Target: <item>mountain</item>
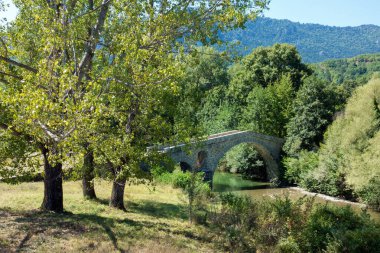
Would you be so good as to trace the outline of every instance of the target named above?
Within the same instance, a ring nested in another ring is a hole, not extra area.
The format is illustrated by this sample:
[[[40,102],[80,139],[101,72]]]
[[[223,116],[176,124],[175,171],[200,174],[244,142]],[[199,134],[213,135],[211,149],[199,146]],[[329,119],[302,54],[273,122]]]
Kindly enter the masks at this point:
[[[244,55],[248,54],[255,48],[259,46],[270,46],[276,43],[286,43],[295,45],[300,53],[304,62],[312,63],[324,61],[330,59],[347,58],[362,54],[376,53],[380,52],[380,26],[370,25],[365,25],[354,27],[339,27],[314,24],[303,24],[286,20],[280,20],[262,17],[252,21],[248,22],[245,29],[238,29],[220,34],[221,39],[229,42],[240,41],[241,44],[237,47],[238,52]]]

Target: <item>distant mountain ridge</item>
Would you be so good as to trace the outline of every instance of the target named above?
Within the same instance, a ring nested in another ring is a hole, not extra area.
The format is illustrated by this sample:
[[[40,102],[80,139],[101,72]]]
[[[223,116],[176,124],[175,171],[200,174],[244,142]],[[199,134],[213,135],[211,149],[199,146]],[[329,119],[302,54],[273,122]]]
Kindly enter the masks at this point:
[[[231,42],[236,41],[242,42],[236,49],[242,54],[245,55],[251,52],[255,48],[259,46],[270,46],[276,43],[286,43],[295,45],[300,53],[304,62],[312,63],[324,61],[330,59],[348,58],[363,54],[377,53],[380,52],[380,26],[372,25],[365,25],[354,27],[342,27],[328,26],[316,24],[303,24],[286,20],[280,20],[262,17],[252,21],[248,22],[245,29],[238,29],[225,33],[221,33],[220,36],[223,40]]]

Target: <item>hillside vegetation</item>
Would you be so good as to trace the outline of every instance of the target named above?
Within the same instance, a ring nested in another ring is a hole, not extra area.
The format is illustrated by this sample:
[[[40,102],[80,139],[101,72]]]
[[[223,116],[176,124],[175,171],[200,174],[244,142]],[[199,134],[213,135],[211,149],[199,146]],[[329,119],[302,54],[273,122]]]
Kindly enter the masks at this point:
[[[320,151],[321,158],[331,156],[331,152],[335,153],[339,162],[338,168],[347,174],[347,179],[349,183],[354,185],[355,189],[365,186],[371,178],[380,176],[379,163],[380,165],[380,109],[379,105],[380,101],[380,79],[376,79],[371,81],[366,85],[357,89],[354,94],[349,100],[345,109],[344,115],[340,117],[331,125],[326,133],[325,143]],[[321,159],[321,164],[329,168],[324,159]]]
[[[357,84],[366,84],[375,72],[380,72],[380,53],[377,54],[370,54],[357,56],[352,58],[344,59],[330,60],[323,62],[311,65],[316,75],[320,78],[333,83],[340,84],[347,83],[345,84],[351,83],[351,86],[354,86],[353,81]]]
[[[246,29],[238,29],[222,34],[222,38],[226,41],[240,41],[241,43],[237,50],[244,55],[248,54],[255,48],[259,46],[270,46],[276,43],[288,43],[296,46],[302,57],[305,62],[320,62],[329,59],[345,58],[363,54],[380,52],[380,27],[373,25],[364,25],[356,27],[336,27],[313,24],[302,24],[285,20],[279,20],[267,18],[260,18],[246,24]]]
[[[367,85],[357,88],[349,99],[342,115],[337,118],[329,127],[326,132],[324,141],[320,148],[317,152],[302,152],[298,158],[290,158],[286,159],[285,163],[288,169],[286,172],[289,178],[298,184],[310,190],[336,196],[342,196],[348,198],[354,198],[358,197],[375,209],[380,210],[380,172],[379,168],[380,160],[380,79],[373,79]]]

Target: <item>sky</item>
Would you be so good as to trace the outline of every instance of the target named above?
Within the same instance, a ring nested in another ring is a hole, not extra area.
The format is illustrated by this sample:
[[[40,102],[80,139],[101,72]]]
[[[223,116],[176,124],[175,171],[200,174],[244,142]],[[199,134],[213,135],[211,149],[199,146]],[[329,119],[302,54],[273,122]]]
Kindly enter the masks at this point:
[[[269,11],[264,11],[264,16],[279,19],[286,19],[297,22],[304,23],[311,23],[335,26],[357,26],[365,24],[369,24],[380,25],[380,0],[271,0],[269,7]]]
[[[380,25],[380,0],[271,0],[269,6],[269,10],[264,12],[264,16],[279,19],[288,19],[292,21],[303,23],[311,23],[335,26],[356,26],[366,24],[371,24]],[[0,18],[6,17],[10,21],[16,16],[17,10],[13,5],[4,13],[0,12]],[[6,3],[11,3],[11,0],[2,0]]]

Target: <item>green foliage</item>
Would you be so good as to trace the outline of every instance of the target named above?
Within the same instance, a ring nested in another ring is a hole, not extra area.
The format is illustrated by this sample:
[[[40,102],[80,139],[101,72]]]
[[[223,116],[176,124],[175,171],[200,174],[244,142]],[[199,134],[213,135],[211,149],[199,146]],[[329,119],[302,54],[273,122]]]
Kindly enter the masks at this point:
[[[248,55],[243,58],[240,64],[236,64],[230,71],[231,81],[228,90],[228,95],[236,103],[244,104],[246,96],[257,86],[266,87],[279,81],[285,76],[288,76],[291,82],[291,86],[296,90],[300,87],[303,78],[311,74],[311,70],[306,65],[301,62],[301,59],[295,47],[287,44],[276,44],[271,47],[260,47],[254,50]]]
[[[302,150],[299,155],[298,157],[286,157],[283,161],[283,163],[286,169],[285,176],[287,180],[292,183],[298,184],[302,184],[302,181],[307,174],[311,171],[317,167],[319,162],[317,153],[304,150]]]
[[[280,80],[275,82],[275,83],[264,88],[260,86],[254,87],[247,97],[247,107],[243,111],[243,117],[242,124],[246,130],[247,129],[261,133],[280,137],[284,137],[286,133],[285,127],[290,119],[292,106],[294,95],[294,90],[292,82],[289,75],[287,76],[283,76]]]
[[[261,250],[267,252],[277,248],[278,251],[284,250],[288,247],[284,244],[294,244],[290,247],[296,248],[300,247],[302,242],[299,240],[312,209],[314,201],[313,199],[304,197],[296,201],[293,201],[286,195],[281,197],[277,197],[273,200],[269,201],[265,201],[261,203],[259,211],[260,215],[258,221],[258,228],[256,234],[257,241],[261,246]],[[293,241],[292,236],[296,242],[290,243]],[[284,242],[288,240],[288,243]]]
[[[350,200],[355,200],[356,196],[353,192],[352,186],[347,183],[346,175],[343,173],[335,171],[331,171],[325,168],[321,167],[316,167],[315,169],[304,175],[299,184],[302,187],[310,191],[329,195],[347,199]]]
[[[311,65],[316,75],[320,78],[333,83],[337,84],[342,85],[351,90],[356,87],[364,84],[368,82],[372,77],[376,73],[380,71],[380,53],[374,54],[369,54],[357,56],[352,58],[344,59],[331,60]]]
[[[318,152],[302,150],[298,156],[298,157],[286,157],[283,162],[286,168],[285,177],[292,183],[294,183],[310,191],[325,194],[332,196],[336,196],[352,200],[356,198],[353,192],[352,186],[348,185],[346,179],[346,175],[339,170],[338,167],[333,165],[336,164],[336,160],[331,160],[332,155],[321,162]],[[323,166],[322,164],[327,165],[329,162],[330,166]]]
[[[323,138],[323,135],[327,127],[331,123],[335,110],[341,103],[337,98],[337,94],[336,90],[323,81],[319,80],[315,77],[311,77],[306,79],[297,94],[293,104],[292,113],[292,117],[286,126],[287,130],[287,135],[286,142],[283,149],[289,154],[295,154],[299,152],[303,149],[310,150],[316,149]]]
[[[379,176],[375,176],[369,180],[367,185],[366,185],[361,189],[359,189],[358,194],[361,199],[368,205],[372,208],[377,211],[380,211],[380,178]]]
[[[380,83],[379,79],[374,79],[364,86],[357,89],[354,94],[348,101],[344,115],[340,117],[331,125],[326,133],[325,143],[319,152],[321,164],[320,166],[328,168],[329,170],[336,171],[346,174],[348,183],[353,185],[354,189],[358,190],[366,185],[370,179],[379,175],[378,165],[380,162],[379,158],[380,150],[380,131],[377,120],[377,112],[374,101],[380,100],[380,95],[379,91]]]
[[[303,151],[296,157],[285,159],[284,163],[287,170],[286,174],[288,179],[311,191],[319,192],[334,196],[338,196],[350,199],[356,199],[358,195],[361,199],[369,204],[376,209],[378,198],[377,183],[376,179],[379,175],[378,165],[380,162],[379,158],[380,130],[378,120],[379,108],[377,102],[380,99],[379,88],[380,83],[378,79],[374,79],[366,85],[358,88],[348,102],[343,114],[337,118],[325,133],[325,141],[321,146],[317,153]],[[289,138],[287,144],[296,145],[293,137],[293,144]],[[302,130],[302,122],[300,122],[299,130]],[[310,129],[313,129],[310,124]]]
[[[322,252],[323,249],[338,249],[337,252],[373,252],[379,249],[380,241],[380,229],[379,225],[370,220],[367,214],[357,215],[349,206],[345,207],[336,207],[324,205],[319,205],[314,209],[307,222],[306,228],[304,230],[302,236],[307,243],[303,245],[302,249],[307,252],[314,251]]]
[[[189,221],[191,223],[194,221],[201,223],[204,223],[207,215],[206,209],[209,195],[211,191],[208,183],[204,182],[204,173],[200,172],[187,172],[175,171],[172,175],[171,181],[174,187],[181,189],[187,198],[188,209]]]
[[[243,144],[236,146],[226,153],[226,169],[233,173],[241,173],[244,179],[252,179],[264,181],[267,179],[266,170],[264,162],[255,148],[252,144],[246,143],[248,144]]]
[[[230,194],[220,195],[220,206],[211,217],[211,224],[216,233],[217,245],[227,251],[240,252],[253,252],[257,251],[264,252],[378,252],[380,240],[380,225],[372,221],[365,212],[358,214],[353,211],[350,206],[343,207],[315,204],[314,199],[305,197],[295,201],[290,200],[288,196],[277,197],[273,200],[268,200],[261,202],[254,202],[246,196],[241,196]]]
[[[270,46],[276,43],[287,43],[296,45],[304,62],[321,62],[330,59],[335,59],[351,57],[362,54],[374,53],[378,53],[380,49],[380,44],[376,42],[380,34],[380,26],[366,25],[355,27],[334,27],[315,24],[303,24],[286,20],[279,20],[268,18],[260,18],[252,22],[248,22],[245,29],[238,29],[225,33],[221,35],[222,39],[229,42],[238,40],[241,44],[235,49],[244,55],[248,54],[255,48],[262,46]]]
[[[184,73],[179,81],[180,89],[178,97],[176,102],[181,101],[181,103],[175,103],[179,108],[179,112],[175,117],[185,119],[189,122],[194,122],[190,125],[201,127],[203,122],[207,123],[217,117],[221,104],[225,97],[224,92],[228,83],[227,69],[228,59],[223,55],[219,53],[214,49],[210,47],[200,47],[194,49],[191,53],[184,56],[180,60]],[[211,132],[208,127],[205,127],[205,131]],[[215,107],[219,108],[216,110]]]
[[[275,249],[275,252],[278,253],[301,253],[301,251],[298,244],[292,236],[290,236],[280,240]]]
[[[130,178],[146,178],[150,175],[139,168],[142,162],[154,164],[158,155],[145,149],[149,146],[165,143],[189,142],[190,138],[199,134],[185,118],[180,116],[181,108],[177,106],[180,95],[180,78],[184,71],[179,59],[199,41],[206,45],[218,42],[217,32],[240,27],[249,19],[254,19],[267,5],[267,0],[249,1],[198,1],[194,2],[174,1],[134,1],[130,2],[101,0],[91,1],[65,1],[58,4],[51,1],[15,1],[19,11],[15,21],[6,27],[0,24],[1,45],[0,50],[0,130],[21,139],[44,154],[45,168],[59,169],[68,163],[79,169],[78,161],[87,153],[82,144],[88,143],[88,148],[93,150],[96,164],[109,171],[103,174],[116,181],[123,182]],[[218,82],[227,76],[219,72],[207,61],[198,65],[200,70],[215,71],[209,82]],[[199,80],[197,84],[205,88],[209,83],[203,81],[204,74],[192,78]],[[57,181],[57,190],[62,189]]]
[[[226,251],[241,252],[254,252],[256,248],[254,237],[252,235],[256,227],[257,213],[257,208],[249,196],[239,196],[231,193],[219,195],[220,203],[220,209],[211,215],[211,224],[217,235],[217,245],[223,247]]]

